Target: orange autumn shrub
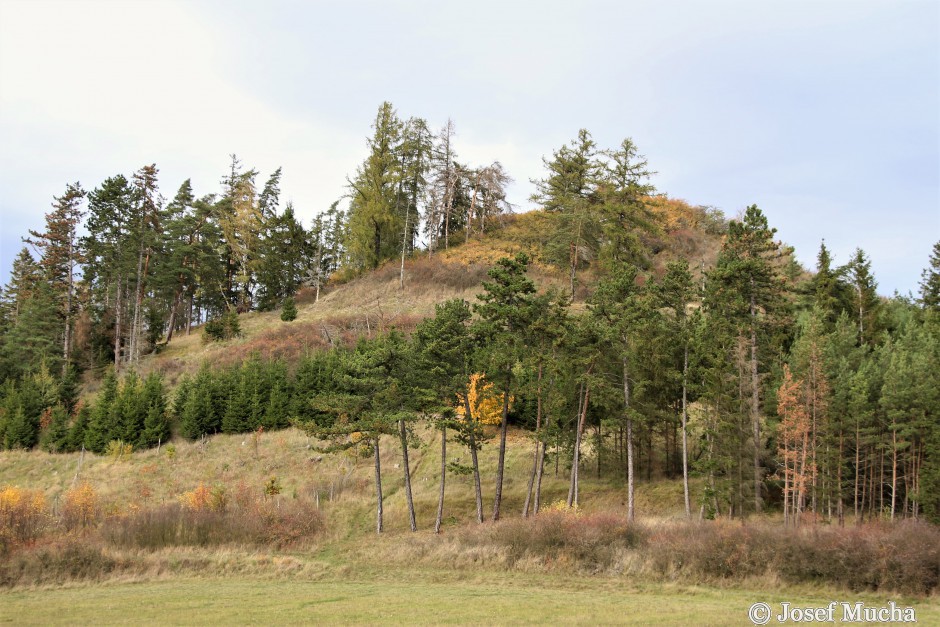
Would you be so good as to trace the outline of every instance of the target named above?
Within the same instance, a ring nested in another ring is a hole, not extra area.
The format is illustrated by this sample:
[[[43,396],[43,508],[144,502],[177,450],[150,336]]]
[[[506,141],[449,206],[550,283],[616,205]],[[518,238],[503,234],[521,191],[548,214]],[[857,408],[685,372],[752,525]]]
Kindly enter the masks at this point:
[[[64,494],[61,518],[63,524],[67,530],[82,529],[96,525],[101,513],[100,501],[97,493],[89,483],[83,482],[71,488]]]
[[[4,554],[16,546],[25,546],[33,543],[50,527],[52,520],[46,508],[46,498],[40,490],[26,490],[11,486],[7,486],[0,490],[0,555]]]

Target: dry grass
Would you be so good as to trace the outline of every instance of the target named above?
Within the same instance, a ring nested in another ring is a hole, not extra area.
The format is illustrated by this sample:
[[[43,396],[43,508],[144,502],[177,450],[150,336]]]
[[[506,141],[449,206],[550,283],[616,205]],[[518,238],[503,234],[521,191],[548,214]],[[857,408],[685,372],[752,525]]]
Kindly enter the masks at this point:
[[[382,453],[386,535],[374,536],[374,486],[371,460],[344,453],[322,454],[305,434],[293,429],[262,434],[256,450],[249,436],[218,435],[201,442],[175,441],[176,455],[169,456],[166,449],[137,452],[124,462],[86,454],[79,478],[95,488],[100,516],[89,528],[74,526],[70,535],[44,533],[32,538],[29,550],[15,550],[4,571],[7,583],[54,582],[76,577],[88,580],[155,577],[167,573],[184,573],[221,562],[233,572],[262,573],[295,547],[313,547],[318,558],[375,569],[420,567],[466,573],[500,571],[585,574],[724,586],[783,584],[924,594],[937,590],[940,567],[940,529],[910,523],[842,529],[808,525],[800,530],[785,530],[777,521],[684,523],[680,482],[639,483],[637,505],[642,518],[632,526],[623,519],[624,488],[618,480],[583,479],[580,515],[549,511],[528,520],[520,519],[532,443],[524,433],[510,430],[502,522],[477,526],[471,478],[448,476],[442,536],[430,532],[436,508],[439,461],[438,432],[421,428],[411,458],[419,534],[408,533],[400,451],[394,438],[383,438]],[[48,509],[60,515],[80,456],[6,452],[0,465],[0,485],[19,485],[42,491]],[[563,462],[556,477],[552,465],[545,469],[543,504],[564,499],[569,482]],[[497,450],[492,440],[481,451],[485,513],[489,518]],[[273,474],[284,488],[276,501],[262,501],[262,493]],[[205,503],[209,510],[193,514],[180,505],[180,496],[189,493],[187,501]],[[179,564],[168,557],[169,548],[196,551]],[[213,509],[210,491],[224,487],[223,511]],[[467,463],[467,452],[452,442],[448,458]],[[95,553],[76,551],[69,537],[80,537]],[[40,575],[43,564],[62,573]],[[196,500],[200,485],[208,496]]]

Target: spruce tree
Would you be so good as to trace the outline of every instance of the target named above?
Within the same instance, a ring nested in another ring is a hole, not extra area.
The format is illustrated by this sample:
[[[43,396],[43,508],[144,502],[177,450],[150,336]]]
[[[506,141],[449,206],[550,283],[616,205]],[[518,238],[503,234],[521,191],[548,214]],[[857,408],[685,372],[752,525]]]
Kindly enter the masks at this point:
[[[82,403],[78,408],[73,422],[69,430],[67,441],[67,450],[72,451],[77,451],[81,449],[85,446],[85,435],[90,422],[92,413],[89,405]]]
[[[289,297],[284,300],[280,317],[282,321],[289,322],[295,320],[297,316],[297,309],[293,297]]]
[[[136,441],[141,448],[151,448],[161,442],[166,442],[170,436],[170,428],[166,396],[162,380],[158,374],[152,373],[145,379],[140,393],[142,406],[146,409],[146,415],[144,419],[141,432]]]
[[[59,453],[69,451],[69,415],[65,407],[58,403],[51,409],[49,425],[41,437],[41,447],[45,450],[52,453]]]
[[[920,286],[920,302],[925,309],[936,311],[940,311],[940,241],[934,244],[930,258],[928,267],[923,270]]]
[[[102,382],[101,387],[90,414],[89,421],[84,434],[84,447],[96,453],[102,453],[106,448],[109,442],[120,437],[121,428],[118,403],[118,381],[114,370],[109,368]]]

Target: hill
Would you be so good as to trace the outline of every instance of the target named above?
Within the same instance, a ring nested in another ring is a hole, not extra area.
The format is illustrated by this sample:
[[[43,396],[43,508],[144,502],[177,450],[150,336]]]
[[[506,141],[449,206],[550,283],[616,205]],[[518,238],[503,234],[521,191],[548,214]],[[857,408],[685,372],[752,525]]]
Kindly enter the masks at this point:
[[[156,353],[143,358],[138,370],[145,375],[153,371],[161,373],[170,385],[175,385],[182,373],[192,373],[204,363],[216,365],[235,365],[252,354],[294,362],[303,352],[354,343],[356,338],[392,328],[410,332],[420,319],[433,315],[435,304],[458,297],[474,304],[489,270],[500,258],[526,252],[532,260],[528,274],[541,291],[551,287],[567,289],[570,284],[567,269],[553,261],[547,249],[559,217],[538,210],[530,213],[503,215],[487,232],[464,242],[457,238],[450,248],[433,253],[419,252],[405,259],[403,273],[400,260],[394,260],[359,276],[335,276],[324,287],[317,302],[313,288],[303,288],[297,296],[298,316],[292,323],[281,322],[278,311],[240,313],[241,336],[223,343],[205,343],[197,326],[190,335],[178,335]],[[662,225],[659,235],[646,241],[649,251],[649,273],[661,275],[669,260],[686,259],[698,279],[703,269],[714,266],[725,225],[720,215],[678,200],[656,197],[649,203]],[[586,259],[577,274],[573,305],[578,311],[592,291],[598,275],[596,264]],[[85,379],[89,391],[98,388],[94,376]]]

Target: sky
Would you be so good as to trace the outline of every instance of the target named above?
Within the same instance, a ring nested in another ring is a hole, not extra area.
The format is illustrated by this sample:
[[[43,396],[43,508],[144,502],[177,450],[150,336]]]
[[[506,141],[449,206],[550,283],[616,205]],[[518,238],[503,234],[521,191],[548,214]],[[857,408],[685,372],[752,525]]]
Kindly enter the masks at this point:
[[[921,273],[940,234],[940,2],[907,0],[870,2],[845,0],[781,1],[719,0],[489,2],[317,1],[220,2],[0,0],[0,281],[4,283],[28,229],[41,229],[52,200],[77,180],[89,191],[108,177],[157,163],[162,194],[169,199],[188,177],[198,195],[218,192],[232,153],[259,172],[259,186],[278,166],[283,168],[281,201],[291,201],[305,224],[345,193],[346,179],[366,157],[369,128],[382,101],[391,101],[401,117],[424,117],[434,129],[454,119],[458,160],[476,166],[499,160],[515,180],[508,193],[518,212],[531,209],[532,180],[544,176],[543,160],[586,127],[600,147],[614,147],[629,136],[656,172],[651,183],[669,196],[719,208],[730,218],[756,203],[805,267],[813,268],[823,238],[838,264],[846,263],[857,246],[869,254],[881,294],[917,292]]]

